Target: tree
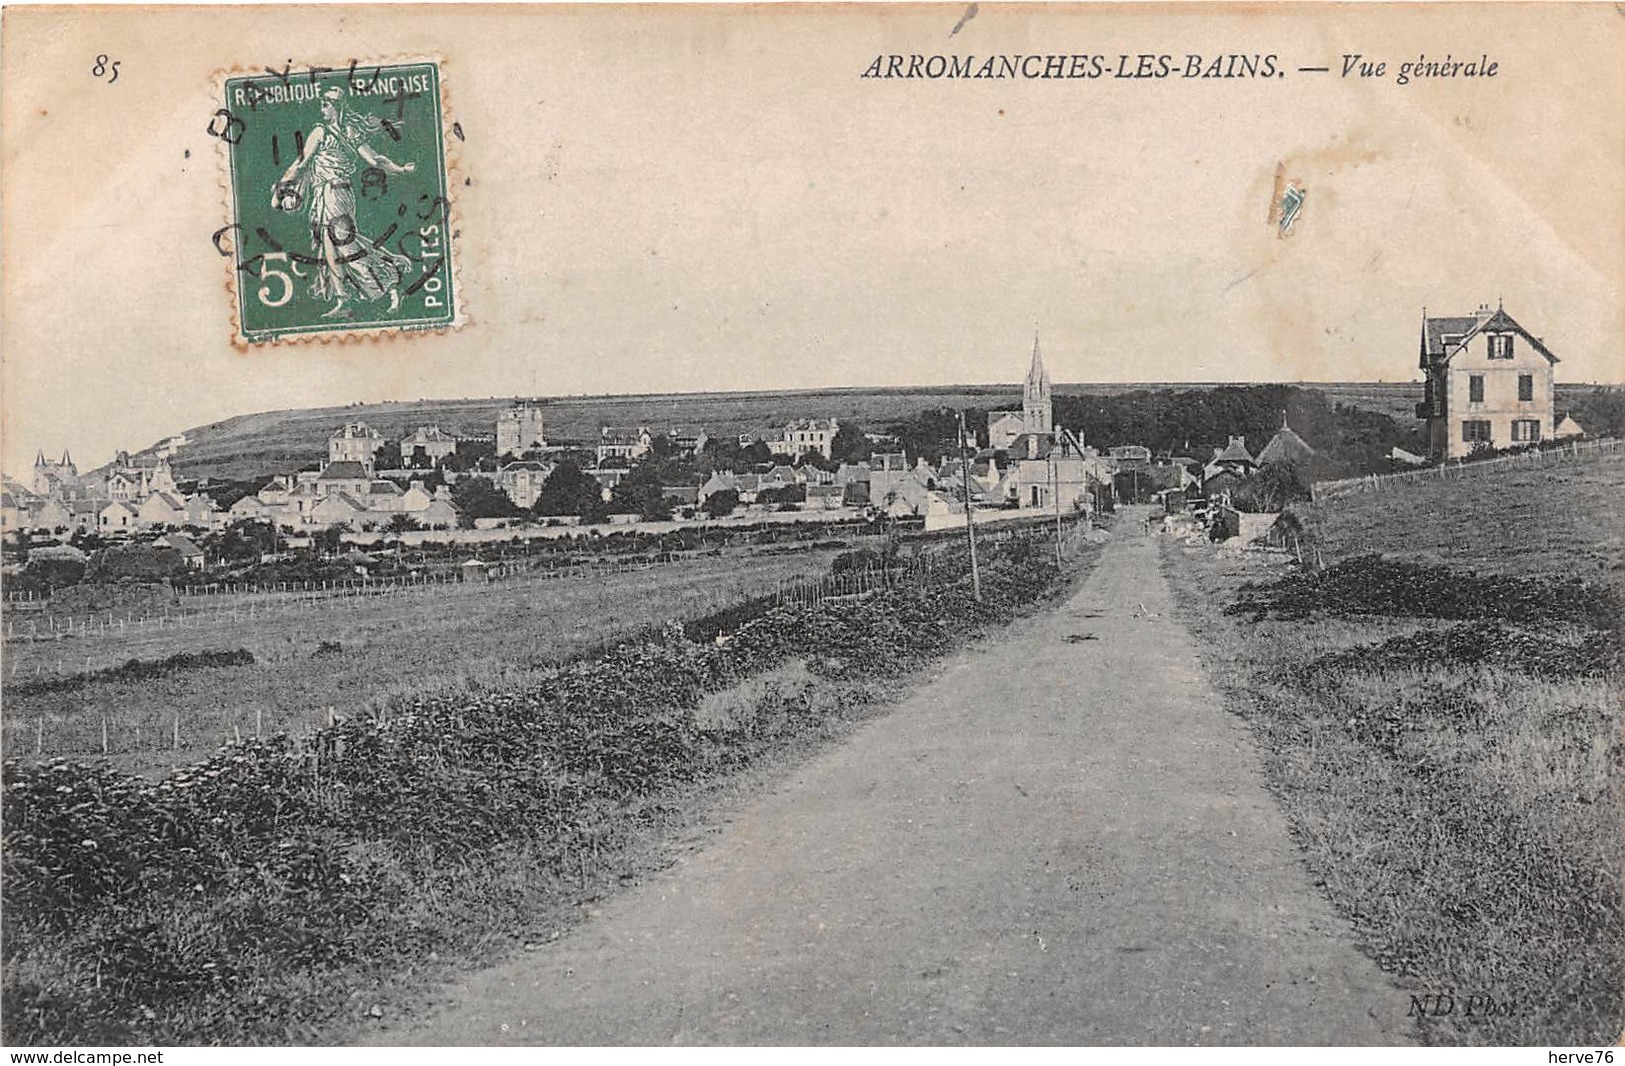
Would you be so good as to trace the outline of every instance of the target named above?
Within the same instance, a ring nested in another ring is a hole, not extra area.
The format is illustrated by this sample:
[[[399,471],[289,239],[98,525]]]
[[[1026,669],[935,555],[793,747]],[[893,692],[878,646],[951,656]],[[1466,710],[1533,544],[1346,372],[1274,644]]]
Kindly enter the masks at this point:
[[[274,551],[277,537],[274,529],[268,522],[246,519],[234,523],[222,531],[212,548],[224,563],[258,563],[264,554]]]
[[[341,524],[333,524],[313,534],[313,545],[318,552],[324,555],[331,555],[337,553],[342,543],[342,536],[347,528]]]
[[[129,544],[105,548],[94,557],[90,572],[91,580],[103,582],[131,579],[140,582],[160,582],[185,571],[185,564],[179,552],[171,548],[157,548],[148,544]]]
[[[1231,501],[1237,510],[1252,513],[1277,513],[1283,511],[1288,503],[1310,499],[1311,495],[1307,477],[1292,463],[1270,463],[1240,482],[1231,492]]]
[[[732,489],[722,489],[708,496],[701,506],[706,515],[713,518],[720,518],[732,513],[737,507],[739,503],[738,492]]]
[[[859,425],[853,421],[840,424],[831,442],[831,456],[834,461],[854,463],[866,461],[873,454],[873,447]]]
[[[392,516],[385,525],[384,532],[397,534],[422,529],[421,524],[410,515],[403,513],[399,513]]]
[[[473,528],[476,519],[512,517],[520,512],[511,499],[486,476],[463,477],[452,490],[453,501],[459,513],[459,523],[464,528]]]
[[[456,472],[467,472],[482,469],[493,469],[495,464],[495,446],[494,441],[463,442],[459,441],[455,452],[445,457],[440,464],[441,469]]]
[[[533,513],[539,516],[556,516],[577,515],[585,522],[598,521],[606,513],[602,498],[602,487],[596,479],[583,471],[571,460],[563,460],[556,466],[543,485],[532,507]]]

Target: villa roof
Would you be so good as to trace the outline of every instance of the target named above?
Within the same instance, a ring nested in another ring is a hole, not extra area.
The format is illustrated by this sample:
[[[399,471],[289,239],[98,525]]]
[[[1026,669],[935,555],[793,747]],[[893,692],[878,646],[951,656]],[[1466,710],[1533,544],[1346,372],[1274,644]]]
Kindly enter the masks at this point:
[[[341,480],[370,480],[370,475],[362,463],[352,460],[345,460],[330,463],[320,473],[318,480],[328,481]]]

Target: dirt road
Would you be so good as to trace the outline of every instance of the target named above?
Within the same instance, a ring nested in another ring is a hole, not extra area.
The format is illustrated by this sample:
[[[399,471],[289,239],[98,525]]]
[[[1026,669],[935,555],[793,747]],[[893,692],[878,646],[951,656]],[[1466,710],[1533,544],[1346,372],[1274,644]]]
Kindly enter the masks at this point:
[[[616,899],[564,938],[451,989],[450,1005],[411,1027],[375,1031],[376,1043],[479,1044],[1094,1044],[1401,1043],[1408,999],[1359,953],[1300,865],[1283,820],[1264,789],[1249,737],[1204,678],[1156,563],[1156,546],[1131,515],[1084,587],[1066,603],[961,654],[907,702],[792,774],[739,814],[706,850]]]

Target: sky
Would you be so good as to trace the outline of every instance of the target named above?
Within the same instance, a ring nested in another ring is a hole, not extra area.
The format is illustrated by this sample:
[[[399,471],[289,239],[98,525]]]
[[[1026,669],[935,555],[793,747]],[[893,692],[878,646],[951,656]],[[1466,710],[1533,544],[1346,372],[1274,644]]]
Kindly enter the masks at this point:
[[[1619,177],[1625,153],[1625,22],[1608,6],[1261,9],[1110,5],[1108,9],[983,8],[954,34],[960,7],[777,9],[7,9],[0,57],[4,233],[0,237],[0,464],[11,475],[67,448],[84,469],[188,427],[251,411],[389,399],[1011,382],[1023,376],[1035,329],[1056,382],[1414,380],[1421,313],[1460,314],[1497,301],[1560,357],[1558,381],[1625,381],[1625,203]],[[220,145],[205,132],[225,69],[428,55],[440,58],[448,114],[466,133],[453,149],[458,275],[467,321],[454,333],[347,343],[234,347],[227,269],[208,239],[229,218]],[[876,80],[859,77],[878,54],[1104,54],[1274,54],[1284,76],[1270,79]],[[1395,81],[1398,63],[1447,54],[1495,60],[1496,77]],[[1303,212],[1288,237],[1268,221],[1278,177],[1307,190]],[[1344,53],[1388,62],[1385,78],[1341,77]],[[93,80],[89,63],[116,51],[121,81]]]

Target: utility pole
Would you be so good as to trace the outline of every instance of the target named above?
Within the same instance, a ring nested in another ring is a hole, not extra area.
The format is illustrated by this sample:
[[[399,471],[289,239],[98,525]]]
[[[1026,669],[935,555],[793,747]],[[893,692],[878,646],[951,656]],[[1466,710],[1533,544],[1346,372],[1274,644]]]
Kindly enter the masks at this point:
[[[967,454],[967,436],[964,413],[961,408],[959,415],[960,451],[967,535],[970,555],[974,599],[979,603],[982,599],[973,520],[969,473],[969,460]]]
[[[1058,433],[1053,436],[1049,460],[1052,494],[1055,512],[1055,550],[1057,569],[1061,569],[1063,564],[1062,553],[1062,529],[1059,487],[1059,464],[1060,451],[1063,437]]]

